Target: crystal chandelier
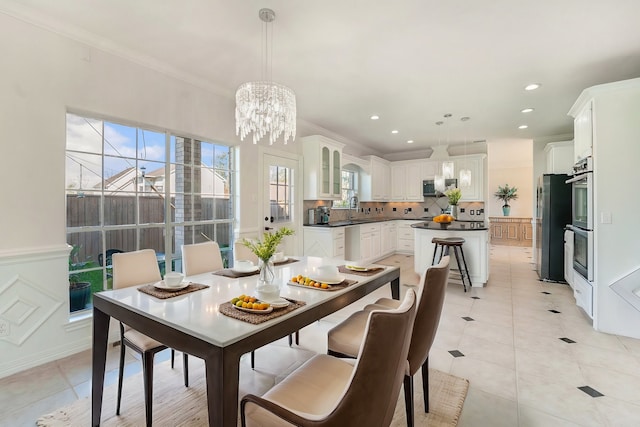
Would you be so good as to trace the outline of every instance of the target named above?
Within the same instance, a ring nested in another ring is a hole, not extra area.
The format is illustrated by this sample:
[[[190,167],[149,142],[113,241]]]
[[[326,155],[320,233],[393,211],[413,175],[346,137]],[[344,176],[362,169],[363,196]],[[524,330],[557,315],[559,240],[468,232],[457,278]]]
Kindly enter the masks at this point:
[[[290,139],[295,140],[296,128],[296,100],[294,92],[289,88],[271,81],[271,67],[270,60],[272,49],[268,42],[268,24],[274,22],[275,14],[273,10],[264,8],[259,11],[259,16],[264,25],[264,64],[262,81],[242,83],[236,93],[236,134],[240,136],[242,141],[252,131],[254,145],[268,133],[270,146],[284,133],[284,145]]]
[[[461,169],[459,173],[460,175],[460,187],[471,187],[471,170],[467,168],[467,139],[465,135],[464,147],[465,163],[465,169]],[[460,121],[466,122],[471,118],[469,117],[462,117]]]

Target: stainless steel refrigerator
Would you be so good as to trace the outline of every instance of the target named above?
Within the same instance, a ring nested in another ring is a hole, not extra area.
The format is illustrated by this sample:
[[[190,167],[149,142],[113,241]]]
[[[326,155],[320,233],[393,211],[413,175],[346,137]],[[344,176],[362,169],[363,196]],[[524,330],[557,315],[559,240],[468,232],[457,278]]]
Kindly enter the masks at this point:
[[[565,174],[544,174],[539,178],[537,190],[536,228],[537,272],[541,280],[564,282],[564,228],[571,223],[571,200],[572,196],[571,185],[564,182],[570,178]]]

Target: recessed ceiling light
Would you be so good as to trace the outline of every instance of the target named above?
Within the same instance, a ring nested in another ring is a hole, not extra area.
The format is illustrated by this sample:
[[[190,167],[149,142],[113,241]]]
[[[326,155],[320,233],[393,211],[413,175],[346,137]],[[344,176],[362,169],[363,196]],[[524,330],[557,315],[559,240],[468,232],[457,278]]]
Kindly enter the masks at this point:
[[[407,143],[410,144],[414,143],[414,140],[408,140]]]
[[[528,85],[525,88],[526,91],[529,91],[537,89],[541,86],[541,84],[533,83]]]
[[[378,120],[379,118],[379,116],[377,115],[373,115],[369,118],[372,120]]]
[[[517,128],[522,129],[527,129],[528,127],[528,125],[521,125]]]
[[[396,134],[400,132],[397,130],[392,130],[391,132],[392,134]]]
[[[529,113],[534,111],[534,108],[526,108],[521,110],[522,113]]]

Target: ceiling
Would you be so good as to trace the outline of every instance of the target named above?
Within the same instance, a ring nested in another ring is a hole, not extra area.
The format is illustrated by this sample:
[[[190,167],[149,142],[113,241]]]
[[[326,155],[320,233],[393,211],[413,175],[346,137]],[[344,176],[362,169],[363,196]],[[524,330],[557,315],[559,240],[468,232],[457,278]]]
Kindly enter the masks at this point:
[[[185,1],[129,0],[3,0],[0,9],[108,50],[122,52],[163,68],[233,99],[240,83],[260,79],[261,22],[257,11],[265,6],[275,10],[272,79],[293,89],[297,96],[298,120],[319,126],[381,154],[420,150],[440,143],[449,145],[480,140],[529,139],[571,134],[573,127],[567,112],[583,89],[597,84],[640,77],[640,0],[455,0],[443,1],[421,0],[322,0],[189,0]],[[524,91],[525,84],[542,83],[539,90]],[[520,113],[527,106],[536,109],[530,113]],[[376,122],[369,119],[374,113],[381,117]],[[460,120],[464,115],[472,118],[464,123]],[[517,129],[525,123],[528,129]]]

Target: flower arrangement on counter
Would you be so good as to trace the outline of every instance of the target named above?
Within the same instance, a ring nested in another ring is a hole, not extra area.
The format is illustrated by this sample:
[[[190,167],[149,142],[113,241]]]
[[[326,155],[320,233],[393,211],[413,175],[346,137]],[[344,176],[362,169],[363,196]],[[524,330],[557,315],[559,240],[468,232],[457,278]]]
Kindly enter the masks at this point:
[[[447,190],[446,190],[444,194],[448,199],[449,204],[453,206],[457,205],[461,197],[461,190],[458,188],[451,188]]]

